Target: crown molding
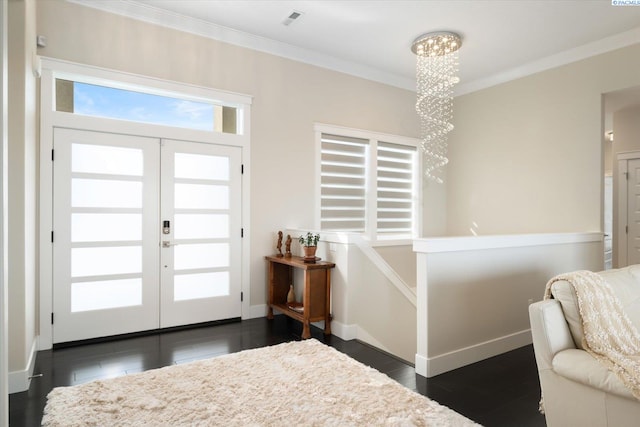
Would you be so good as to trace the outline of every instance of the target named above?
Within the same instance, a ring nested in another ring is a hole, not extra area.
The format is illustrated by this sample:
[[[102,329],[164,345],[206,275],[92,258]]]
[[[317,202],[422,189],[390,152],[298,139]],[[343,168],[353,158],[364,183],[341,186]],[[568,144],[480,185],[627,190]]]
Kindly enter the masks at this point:
[[[415,91],[415,79],[388,72],[307,49],[258,36],[237,30],[150,6],[126,0],[94,0],[90,1],[76,0],[67,0],[68,2],[88,7],[193,34],[238,46],[282,57],[304,63],[370,80],[408,90]]]
[[[618,34],[546,57],[487,77],[459,85],[454,92],[456,96],[467,94],[514,80],[575,62],[635,44],[640,43],[640,27]]]
[[[415,91],[415,79],[388,72],[307,49],[269,39],[233,29],[128,0],[65,0],[72,3],[193,34],[250,49],[366,79],[407,90]],[[640,27],[568,50],[483,78],[459,84],[455,90],[455,96],[464,95],[574,62],[634,44],[640,43]]]

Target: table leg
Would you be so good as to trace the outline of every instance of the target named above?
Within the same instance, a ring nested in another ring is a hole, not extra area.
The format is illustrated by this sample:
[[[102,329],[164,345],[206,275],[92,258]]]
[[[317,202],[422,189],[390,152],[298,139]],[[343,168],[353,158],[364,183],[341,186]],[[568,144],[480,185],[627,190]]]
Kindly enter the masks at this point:
[[[302,339],[307,339],[311,337],[310,330],[310,326],[308,321],[304,321],[303,324]]]
[[[326,271],[326,289],[325,308],[324,335],[331,335],[331,321],[332,317],[330,313],[331,307],[331,272],[328,268]]]

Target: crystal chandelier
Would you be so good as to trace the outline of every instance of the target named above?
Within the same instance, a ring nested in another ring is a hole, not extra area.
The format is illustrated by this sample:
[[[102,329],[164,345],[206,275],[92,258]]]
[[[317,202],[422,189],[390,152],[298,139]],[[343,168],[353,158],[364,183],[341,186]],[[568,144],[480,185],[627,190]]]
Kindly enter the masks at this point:
[[[420,118],[421,126],[421,147],[424,154],[424,172],[427,177],[439,183],[444,182],[440,176],[443,167],[448,163],[447,152],[447,135],[454,127],[452,123],[453,111],[453,86],[460,81],[457,76],[458,68],[458,50],[461,45],[461,37],[457,34],[450,32],[431,32],[419,36],[413,43],[411,49],[417,57],[417,95],[416,110]]]

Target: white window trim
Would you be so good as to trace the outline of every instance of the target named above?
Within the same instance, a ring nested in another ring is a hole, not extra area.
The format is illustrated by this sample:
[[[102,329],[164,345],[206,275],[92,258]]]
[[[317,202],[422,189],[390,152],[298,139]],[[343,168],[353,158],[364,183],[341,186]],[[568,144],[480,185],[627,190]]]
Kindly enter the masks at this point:
[[[52,277],[53,273],[51,233],[53,229],[53,200],[51,188],[52,164],[50,160],[53,147],[53,128],[58,127],[81,128],[104,132],[110,132],[207,143],[241,147],[244,170],[242,185],[242,224],[245,236],[242,240],[242,254],[250,254],[250,181],[250,121],[252,100],[250,96],[149,77],[42,57],[40,117],[39,206],[39,313],[39,329],[38,350],[52,349],[53,342],[51,318],[53,303]],[[55,111],[55,78],[60,78],[115,87],[114,83],[126,89],[139,88],[151,89],[157,94],[187,97],[194,100],[203,100],[236,107],[240,110],[242,133],[234,134],[180,128],[112,119],[77,115]],[[243,255],[241,268],[243,297],[242,308],[242,319],[254,317],[250,304],[250,259]]]
[[[408,137],[327,124],[317,123],[314,125],[315,141],[315,151],[317,158],[315,162],[315,210],[316,216],[314,221],[316,230],[321,230],[321,164],[322,134],[329,134],[369,140],[370,146],[370,164],[377,164],[377,145],[378,141],[415,147],[420,157],[420,139]],[[370,224],[376,224],[376,215],[377,203],[375,197],[367,197],[367,205],[365,233],[362,233],[362,237],[369,241],[374,246],[389,246],[407,244],[411,243],[415,238],[422,235],[422,202],[423,198],[422,177],[422,163],[419,159],[415,164],[414,175],[414,185],[416,189],[412,238],[379,238],[376,233],[377,227]],[[368,168],[368,178],[375,191],[377,178],[375,168]]]

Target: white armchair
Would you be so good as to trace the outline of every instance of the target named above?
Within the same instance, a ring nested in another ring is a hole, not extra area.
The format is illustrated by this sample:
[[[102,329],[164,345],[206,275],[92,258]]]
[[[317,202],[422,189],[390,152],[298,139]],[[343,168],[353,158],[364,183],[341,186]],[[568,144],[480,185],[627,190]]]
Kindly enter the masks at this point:
[[[552,289],[554,299],[533,303],[529,308],[534,349],[544,401],[545,414],[548,427],[598,426],[621,427],[640,426],[640,403],[616,376],[588,353],[582,349],[582,328],[573,287],[567,282],[560,281],[553,284]],[[600,273],[611,286],[623,305],[628,315],[636,327],[640,326],[640,266],[633,266]]]

